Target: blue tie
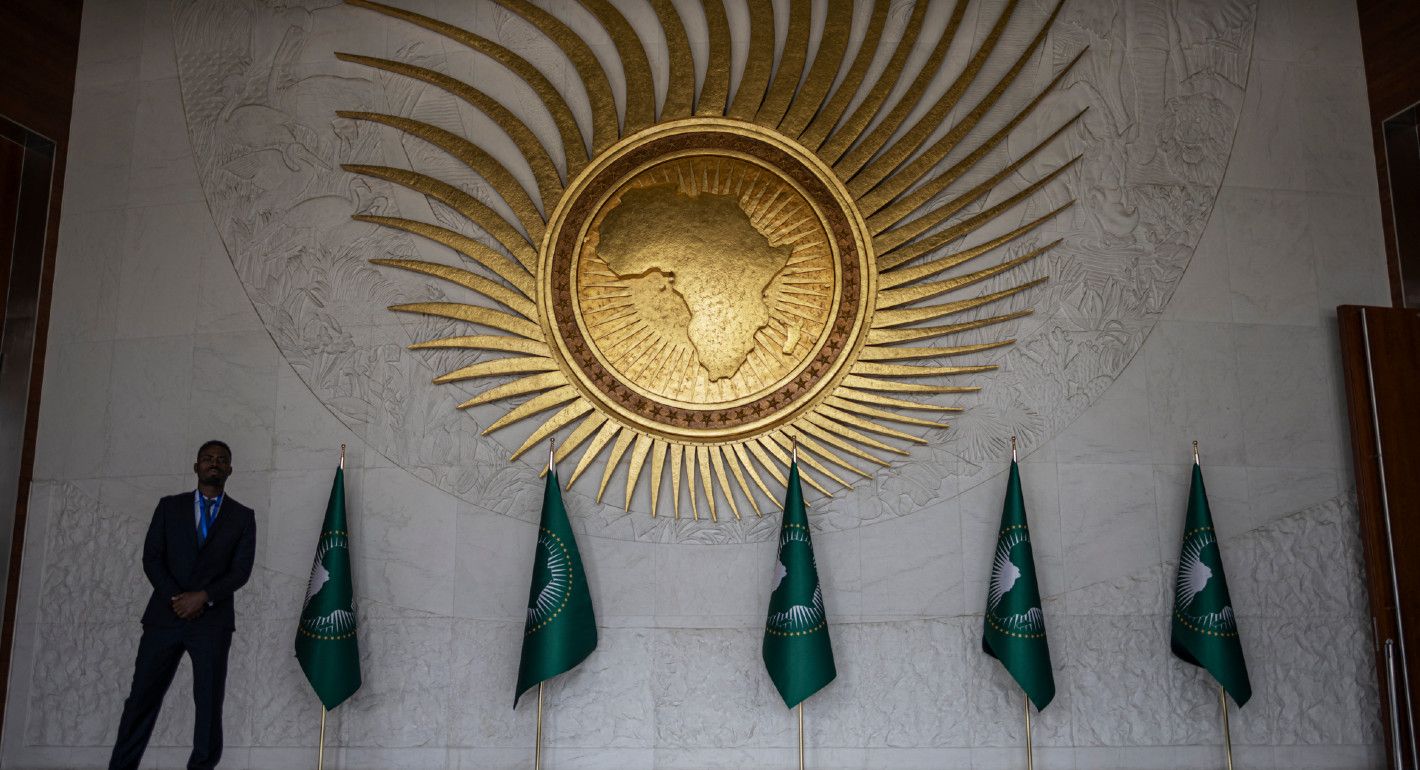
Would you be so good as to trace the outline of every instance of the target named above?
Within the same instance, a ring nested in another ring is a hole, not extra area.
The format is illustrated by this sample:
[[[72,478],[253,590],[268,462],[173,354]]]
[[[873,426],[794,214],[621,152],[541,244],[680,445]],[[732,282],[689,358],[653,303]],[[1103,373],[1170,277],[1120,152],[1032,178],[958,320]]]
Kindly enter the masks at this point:
[[[209,530],[212,523],[212,511],[215,501],[210,500],[204,496],[201,496],[201,513],[199,530],[198,534],[199,538],[199,546],[203,545],[208,536]]]

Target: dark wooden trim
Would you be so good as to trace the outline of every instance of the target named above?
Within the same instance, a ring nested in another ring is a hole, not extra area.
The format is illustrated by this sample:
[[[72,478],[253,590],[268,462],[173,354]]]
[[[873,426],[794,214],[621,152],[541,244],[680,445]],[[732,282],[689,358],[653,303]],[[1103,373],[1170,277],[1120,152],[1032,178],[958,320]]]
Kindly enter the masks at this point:
[[[37,276],[38,290],[34,300],[33,338],[25,396],[24,421],[10,549],[6,568],[8,577],[4,599],[3,620],[0,624],[0,730],[3,730],[14,637],[16,614],[30,491],[32,486],[50,307],[57,247],[65,156],[53,142],[30,133],[26,139],[25,180],[22,184],[21,196],[46,196],[29,204],[42,206],[43,220],[35,220],[33,209],[30,217],[16,223],[16,252],[34,253],[33,247],[38,246],[40,257]],[[0,132],[9,137],[18,127],[0,117]],[[22,198],[20,207],[28,208]]]
[[[0,131],[7,139],[43,151],[51,159],[41,255],[38,295],[33,320],[35,338],[32,349],[10,552],[6,568],[8,579],[0,630],[0,731],[4,727],[15,630],[15,617],[33,470],[59,228],[61,202],[78,56],[83,0],[0,0],[0,29],[5,31],[5,45],[0,46],[0,113]]]
[[[1374,633],[1376,671],[1389,767],[1398,767],[1393,753],[1383,640],[1408,640],[1410,661],[1400,661],[1409,668],[1411,700],[1420,704],[1420,634],[1420,568],[1409,560],[1391,559],[1392,545],[1396,554],[1411,553],[1420,535],[1420,515],[1416,514],[1420,493],[1420,449],[1412,440],[1420,428],[1420,414],[1411,407],[1411,399],[1420,381],[1420,310],[1411,309],[1341,306],[1337,310],[1359,516]],[[1402,725],[1410,721],[1405,698],[1396,698]],[[1392,583],[1393,569],[1399,586],[1399,607]],[[1401,741],[1408,755],[1409,735]],[[1399,621],[1403,614],[1407,623],[1403,629]]]
[[[1389,177],[1384,136],[1381,126],[1386,120],[1420,101],[1420,9],[1420,3],[1415,0],[1357,0],[1357,6],[1366,76],[1383,227],[1393,307],[1404,306]]]
[[[1400,271],[1393,210],[1390,192],[1390,179],[1384,135],[1381,121],[1373,121],[1372,128],[1374,153],[1376,161],[1376,166],[1384,245],[1387,257],[1387,270],[1392,306],[1397,307],[1404,307],[1402,279]]]
[[[4,44],[0,46],[0,77],[5,87],[0,89],[0,114],[31,131],[61,143],[67,139],[74,90],[82,0],[4,0],[0,5],[0,30],[4,30]],[[141,4],[137,4],[135,12],[142,13]]]

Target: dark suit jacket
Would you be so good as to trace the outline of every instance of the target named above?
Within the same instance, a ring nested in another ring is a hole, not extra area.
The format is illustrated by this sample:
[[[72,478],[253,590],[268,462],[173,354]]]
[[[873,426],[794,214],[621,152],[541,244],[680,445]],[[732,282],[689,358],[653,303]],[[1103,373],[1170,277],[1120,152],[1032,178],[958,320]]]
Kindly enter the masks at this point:
[[[256,531],[253,511],[230,497],[225,498],[206,541],[199,549],[194,511],[194,492],[188,492],[161,498],[156,508],[145,541],[142,560],[145,573],[154,589],[142,618],[144,626],[178,627],[188,624],[194,627],[231,630],[235,628],[233,594],[248,581],[252,570],[256,545]],[[171,597],[183,592],[206,590],[211,604],[198,619],[188,621],[178,618],[171,608]]]

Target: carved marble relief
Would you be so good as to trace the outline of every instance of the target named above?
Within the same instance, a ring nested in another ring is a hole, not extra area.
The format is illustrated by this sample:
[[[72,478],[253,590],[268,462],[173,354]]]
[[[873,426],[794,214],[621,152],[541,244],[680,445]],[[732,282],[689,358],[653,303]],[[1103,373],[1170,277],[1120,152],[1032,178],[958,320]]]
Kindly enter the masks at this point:
[[[493,58],[453,44],[440,34],[360,8],[325,2],[272,5],[178,2],[174,24],[185,109],[209,205],[246,291],[288,361],[329,409],[390,461],[454,495],[523,519],[535,508],[533,475],[504,462],[537,423],[479,435],[521,399],[459,411],[455,407],[495,380],[432,386],[433,377],[482,361],[480,353],[450,349],[408,350],[410,343],[470,333],[468,325],[432,316],[397,317],[386,306],[429,301],[487,302],[438,279],[369,264],[371,258],[459,263],[430,241],[350,216],[423,220],[497,249],[497,242],[445,204],[403,186],[342,170],[347,163],[408,168],[444,181],[515,222],[516,215],[483,177],[423,140],[341,111],[398,115],[480,141],[525,190],[538,190],[538,170],[485,114],[424,81],[334,58],[345,50],[470,81],[509,111],[546,147],[560,147],[572,133],[541,105],[547,100]],[[1057,170],[1061,176],[952,249],[972,246],[1075,203],[986,258],[995,265],[1061,241],[1015,270],[984,280],[973,292],[993,293],[1049,276],[1047,283],[992,304],[990,315],[1034,310],[1032,315],[951,337],[954,347],[1014,338],[1016,345],[925,364],[998,366],[998,370],[949,378],[982,390],[932,402],[962,407],[947,430],[905,426],[928,442],[904,456],[879,452],[889,466],[863,479],[830,465],[852,488],[822,479],[834,498],[815,500],[818,525],[837,530],[912,513],[940,496],[943,477],[971,486],[1013,433],[1027,450],[1049,440],[1103,392],[1138,350],[1182,274],[1215,200],[1244,88],[1256,5],[1248,3],[1068,2],[998,103],[940,168],[947,168],[1043,93],[1041,105],[975,167],[928,203],[946,204],[1003,167],[1020,164],[1000,185],[952,215],[948,228],[980,213]],[[655,455],[631,445],[594,461],[568,501],[599,537],[729,543],[768,538],[772,529],[754,515],[709,517],[676,497],[682,516],[669,516],[671,484],[660,484],[661,516],[650,518],[646,480],[624,513],[619,478],[603,504],[592,503],[607,456]],[[468,30],[522,55],[542,74],[531,79],[560,93],[584,138],[608,124],[582,90],[580,74],[547,37],[514,13],[494,4],[423,3],[409,9]],[[1004,74],[1049,18],[1053,3],[1022,2],[1001,32],[1000,53],[990,57],[944,125],[958,121]],[[960,35],[908,118],[908,125],[937,100],[991,34],[1004,3],[971,3],[959,19]],[[910,4],[893,3],[879,33],[894,42],[926,18],[943,28],[952,21],[943,8],[915,17]],[[582,25],[608,72],[618,109],[645,110],[641,93],[628,106],[613,48],[593,25]],[[668,49],[646,45],[662,111],[675,92]],[[848,51],[873,32],[871,8],[856,8]],[[904,83],[919,69],[935,38],[924,32],[905,64]],[[554,15],[585,23],[592,17],[572,5],[555,4]],[[704,30],[695,8],[677,6],[689,29]],[[699,37],[689,46],[702,73],[708,48]],[[752,510],[737,484],[728,484],[741,514]],[[753,35],[736,14],[732,39]],[[556,172],[567,173],[565,157],[551,157]]]

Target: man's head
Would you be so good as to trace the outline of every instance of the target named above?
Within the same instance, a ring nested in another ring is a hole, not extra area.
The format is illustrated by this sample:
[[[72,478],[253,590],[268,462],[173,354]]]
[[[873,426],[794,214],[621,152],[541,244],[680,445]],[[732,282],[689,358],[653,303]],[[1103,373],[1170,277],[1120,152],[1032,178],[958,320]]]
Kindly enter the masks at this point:
[[[226,443],[219,440],[209,440],[200,447],[193,467],[200,485],[220,490],[224,487],[225,482],[232,472],[230,449]]]

